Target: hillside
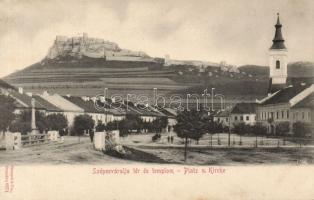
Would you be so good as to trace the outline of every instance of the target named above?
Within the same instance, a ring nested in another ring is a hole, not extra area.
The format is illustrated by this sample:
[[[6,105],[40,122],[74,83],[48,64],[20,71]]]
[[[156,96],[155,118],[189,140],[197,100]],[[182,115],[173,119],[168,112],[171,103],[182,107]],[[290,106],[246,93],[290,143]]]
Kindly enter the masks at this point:
[[[254,96],[259,97],[265,94],[263,90],[252,90],[253,85],[262,85],[267,89],[267,80],[264,78],[254,77],[247,74],[223,71],[218,67],[207,67],[204,71],[200,71],[197,67],[188,65],[165,66],[160,62],[113,61],[109,61],[104,58],[92,58],[84,56],[80,58],[68,56],[59,56],[53,59],[45,59],[22,70],[5,77],[7,82],[17,87],[23,87],[27,91],[40,93],[45,90],[62,94],[62,95],[69,94],[83,96],[94,96],[103,92],[104,88],[109,88],[110,94],[117,94],[125,96],[128,94],[146,95],[152,98],[153,94],[153,88],[158,88],[158,94],[182,94],[186,91],[187,93],[191,89],[197,91],[203,91],[199,88],[206,88],[216,87],[218,91],[223,91],[226,96],[232,95],[233,96]],[[240,88],[246,88],[248,89],[238,90]]]
[[[312,62],[305,62],[299,61],[297,62],[293,62],[288,64],[288,76],[291,77],[314,77],[314,63]],[[269,75],[269,68],[265,66],[249,65],[243,65],[245,66],[240,66],[238,69],[242,72],[243,72],[257,76],[264,76],[268,77]]]
[[[239,72],[224,71],[223,69],[216,66],[208,67],[202,70],[196,66],[184,65],[164,66],[162,62],[122,61],[107,60],[103,58],[78,57],[66,55],[67,56],[59,56],[53,59],[45,59],[22,70],[9,75],[3,79],[16,87],[23,87],[27,91],[40,93],[45,90],[62,94],[62,95],[69,94],[81,96],[94,96],[103,92],[104,88],[108,88],[111,94],[118,94],[124,96],[131,93],[132,94],[153,96],[153,88],[158,88],[158,94],[180,94],[184,96],[188,93],[196,93],[201,94],[205,88],[216,88],[215,92],[224,94],[229,100],[236,101],[241,101],[245,100],[252,101],[266,95],[268,86],[268,68],[260,66],[252,65],[243,66],[239,67]],[[313,77],[313,63],[303,62],[289,63],[289,75],[296,77],[303,75]]]
[[[9,75],[3,79],[16,87],[22,87],[27,91],[37,93],[41,93],[45,90],[54,93],[58,93],[62,95],[69,94],[80,96],[94,96],[104,91],[104,88],[108,88],[111,94],[125,95],[130,94],[153,96],[153,88],[158,88],[158,94],[180,94],[184,96],[188,93],[197,93],[201,94],[204,89],[209,88],[216,88],[216,92],[224,94],[231,101],[247,99],[252,102],[255,98],[263,97],[267,93],[269,72],[267,67],[252,65],[242,66],[238,68],[232,65],[228,65],[224,62],[219,64],[217,63],[198,61],[171,60],[169,55],[164,58],[154,58],[141,51],[135,51],[121,48],[118,44],[99,38],[88,37],[86,33],[81,34],[83,35],[73,37],[57,36],[44,59],[41,61]],[[297,62],[289,65],[288,70],[289,76],[294,77],[313,76],[313,63],[305,62]]]

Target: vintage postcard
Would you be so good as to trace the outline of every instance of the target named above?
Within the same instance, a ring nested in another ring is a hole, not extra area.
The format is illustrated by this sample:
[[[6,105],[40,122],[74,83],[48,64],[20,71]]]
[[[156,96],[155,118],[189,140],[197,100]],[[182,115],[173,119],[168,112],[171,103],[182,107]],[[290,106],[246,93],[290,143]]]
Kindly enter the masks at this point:
[[[152,200],[273,199],[314,199],[314,1],[308,0],[195,0],[45,0],[0,0],[0,194],[0,200],[22,199],[27,200],[78,200],[82,199],[109,200]]]

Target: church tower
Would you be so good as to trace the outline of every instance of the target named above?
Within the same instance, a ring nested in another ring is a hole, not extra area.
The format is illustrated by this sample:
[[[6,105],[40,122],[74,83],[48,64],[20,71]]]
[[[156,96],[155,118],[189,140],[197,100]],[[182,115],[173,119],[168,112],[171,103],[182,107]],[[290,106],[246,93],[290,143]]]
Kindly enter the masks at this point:
[[[269,53],[270,81],[268,93],[272,93],[277,91],[285,87],[286,87],[287,75],[287,70],[288,58],[287,54],[288,52],[286,47],[284,43],[285,39],[284,41],[281,30],[282,26],[280,22],[279,16],[278,12],[277,22],[275,26],[276,29],[274,39],[273,38],[273,43],[269,50]]]

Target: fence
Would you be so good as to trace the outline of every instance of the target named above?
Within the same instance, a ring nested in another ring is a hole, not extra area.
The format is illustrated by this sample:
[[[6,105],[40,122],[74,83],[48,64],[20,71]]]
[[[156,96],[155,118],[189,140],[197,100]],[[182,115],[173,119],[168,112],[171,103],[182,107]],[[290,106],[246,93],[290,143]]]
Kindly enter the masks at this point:
[[[24,135],[20,135],[22,134],[18,132],[12,133],[7,132],[5,137],[6,149],[9,150],[14,150],[22,148],[20,147],[29,146],[43,144],[48,143],[54,141],[58,141],[59,137],[59,135],[57,131],[50,131],[46,134],[42,134]]]
[[[27,146],[41,144],[50,142],[50,139],[48,134],[37,134],[33,135],[22,135],[21,138],[21,142],[22,146]]]

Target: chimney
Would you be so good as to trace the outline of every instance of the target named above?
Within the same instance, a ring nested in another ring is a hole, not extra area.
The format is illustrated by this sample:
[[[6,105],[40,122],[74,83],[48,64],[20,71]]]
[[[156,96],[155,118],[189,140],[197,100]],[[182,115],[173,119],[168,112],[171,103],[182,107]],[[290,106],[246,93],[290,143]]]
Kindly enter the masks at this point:
[[[22,87],[18,87],[18,92],[21,94],[23,94],[23,88]]]
[[[43,91],[43,96],[48,96],[49,94],[47,90]]]

